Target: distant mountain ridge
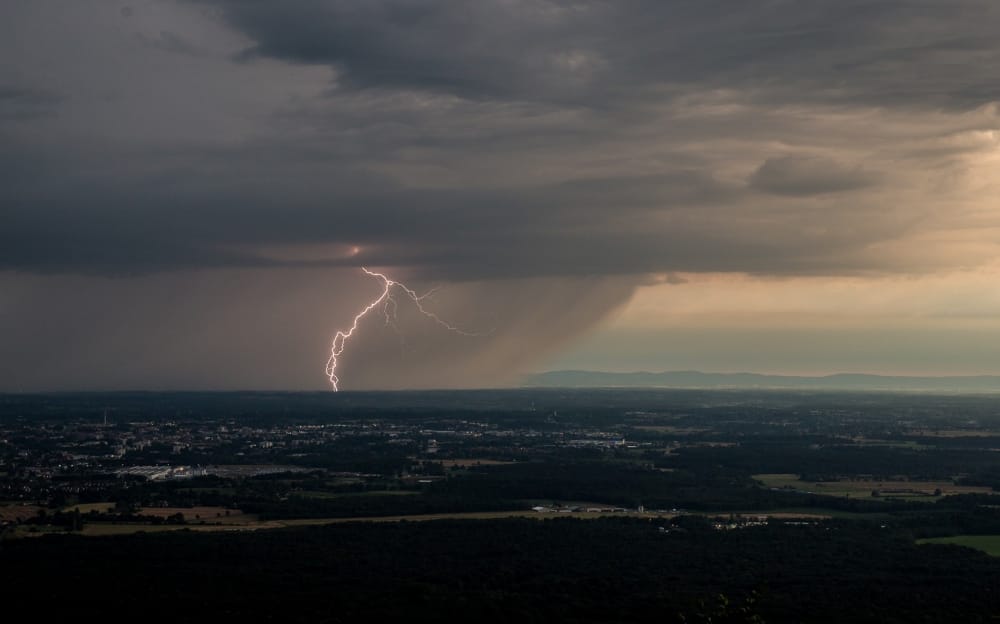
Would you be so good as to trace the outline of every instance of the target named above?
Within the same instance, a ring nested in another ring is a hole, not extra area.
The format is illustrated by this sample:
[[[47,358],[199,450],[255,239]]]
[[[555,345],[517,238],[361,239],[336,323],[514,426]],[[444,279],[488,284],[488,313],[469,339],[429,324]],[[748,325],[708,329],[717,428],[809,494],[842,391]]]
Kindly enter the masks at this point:
[[[977,376],[885,376],[881,375],[842,373],[823,376],[800,376],[747,373],[708,373],[696,371],[636,372],[608,372],[577,370],[561,370],[526,375],[522,380],[522,387],[599,387],[724,388],[745,389],[758,388],[791,389],[868,390],[938,391],[947,392],[1000,392],[1000,376],[985,375]]]

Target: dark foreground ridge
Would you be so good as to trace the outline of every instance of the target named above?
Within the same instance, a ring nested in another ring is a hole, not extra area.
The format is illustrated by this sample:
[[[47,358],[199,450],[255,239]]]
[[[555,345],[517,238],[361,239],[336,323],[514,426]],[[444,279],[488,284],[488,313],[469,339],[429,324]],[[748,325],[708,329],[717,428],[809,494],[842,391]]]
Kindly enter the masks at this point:
[[[782,524],[719,532],[702,519],[687,517],[670,522],[612,518],[588,521],[576,519],[367,523],[235,534],[172,533],[98,538],[66,536],[3,543],[1,581],[6,594],[51,616],[100,613],[103,620],[241,621],[337,622],[392,621],[563,622],[976,622],[1000,612],[1000,594],[996,590],[1000,561],[958,546],[916,545],[906,535],[874,525],[835,522],[806,526]]]
[[[796,376],[747,373],[707,373],[696,371],[638,372],[611,372],[572,370],[561,370],[528,375],[521,381],[525,387],[561,387],[568,388],[591,387],[706,388],[850,390],[995,393],[1000,391],[1000,376],[891,376],[843,373],[824,376]]]

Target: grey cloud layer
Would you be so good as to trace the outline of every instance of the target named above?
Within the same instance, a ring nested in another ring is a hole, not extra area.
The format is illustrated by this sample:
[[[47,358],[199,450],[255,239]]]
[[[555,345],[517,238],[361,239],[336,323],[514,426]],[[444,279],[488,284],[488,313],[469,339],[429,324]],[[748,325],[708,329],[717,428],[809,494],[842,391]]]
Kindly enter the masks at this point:
[[[61,102],[62,98],[52,93],[37,90],[21,88],[16,86],[0,84],[0,121],[5,120],[13,121],[20,120],[28,120],[53,114],[57,105]]]
[[[198,267],[302,265],[393,265],[434,277],[462,279],[687,271],[742,271],[785,274],[900,270],[899,261],[872,251],[942,217],[919,201],[905,212],[890,210],[925,169],[960,173],[965,155],[988,147],[961,144],[945,154],[950,137],[991,128],[997,115],[973,110],[1000,97],[999,5],[989,0],[925,1],[754,2],[730,1],[515,2],[290,0],[284,2],[205,0],[75,9],[82,43],[73,48],[45,23],[59,13],[59,5],[16,3],[0,9],[17,23],[37,26],[37,37],[0,43],[0,51],[23,66],[1,70],[0,133],[0,270],[122,275]],[[289,261],[261,251],[268,245],[359,246],[360,252]],[[81,59],[74,75],[46,72],[44,47]],[[889,131],[879,125],[896,110],[907,120]]]
[[[871,186],[877,183],[878,175],[855,168],[845,167],[834,161],[822,158],[782,157],[768,159],[754,173],[750,178],[750,185],[754,188],[779,195],[798,196],[809,196],[855,190]]]
[[[925,105],[929,103],[972,106],[997,99],[1000,87],[987,70],[1000,62],[995,34],[1000,7],[989,0],[968,0],[946,3],[924,0],[860,0],[820,1],[670,0],[465,2],[461,0],[411,1],[294,0],[279,3],[220,0],[207,2],[221,8],[231,23],[255,40],[244,56],[270,56],[298,62],[334,64],[354,86],[431,89],[483,97],[566,98],[599,107],[594,94],[630,99],[634,89],[656,85],[748,87],[789,97]]]

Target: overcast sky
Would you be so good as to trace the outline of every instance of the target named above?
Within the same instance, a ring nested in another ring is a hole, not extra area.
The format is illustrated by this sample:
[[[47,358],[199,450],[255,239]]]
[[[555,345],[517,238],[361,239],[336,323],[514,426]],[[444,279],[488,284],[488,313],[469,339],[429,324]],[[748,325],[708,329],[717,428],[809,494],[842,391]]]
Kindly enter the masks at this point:
[[[476,0],[103,0],[7,0],[0,5],[0,390],[215,388],[329,389],[325,368],[333,336],[382,291],[359,267],[376,268],[422,292],[437,288],[421,305],[472,336],[449,332],[401,297],[364,318],[339,359],[337,371],[343,389],[504,385],[526,371],[566,367],[612,370],[690,369],[787,373],[1000,374],[1000,4],[993,0]]]

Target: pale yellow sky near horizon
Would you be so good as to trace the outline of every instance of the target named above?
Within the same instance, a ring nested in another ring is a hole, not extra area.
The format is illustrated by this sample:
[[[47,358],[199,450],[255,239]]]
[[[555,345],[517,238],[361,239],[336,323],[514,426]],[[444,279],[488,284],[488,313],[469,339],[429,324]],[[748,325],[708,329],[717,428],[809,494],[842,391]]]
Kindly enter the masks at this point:
[[[888,323],[895,327],[1000,328],[1000,262],[979,268],[912,276],[786,277],[764,277],[741,274],[673,274],[671,283],[661,283],[639,287],[630,301],[606,325],[607,329],[687,327],[748,327],[777,328],[786,327],[875,328]]]
[[[821,375],[845,372],[896,375],[1000,375],[1000,265],[994,264],[982,268],[914,276],[773,278],[733,274],[672,275],[672,282],[639,287],[632,299],[604,325],[561,352],[545,360],[536,370],[583,369],[617,371],[702,370],[708,372],[751,372],[794,375]]]

